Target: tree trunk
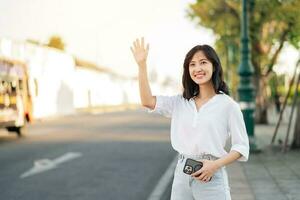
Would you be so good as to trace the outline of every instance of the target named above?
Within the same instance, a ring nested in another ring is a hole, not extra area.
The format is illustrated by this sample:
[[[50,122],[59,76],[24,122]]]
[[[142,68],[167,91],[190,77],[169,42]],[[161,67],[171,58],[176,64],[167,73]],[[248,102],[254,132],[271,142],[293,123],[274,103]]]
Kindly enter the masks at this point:
[[[256,102],[255,119],[255,123],[260,124],[268,124],[268,119],[267,115],[268,105],[267,99],[268,97],[266,91],[267,83],[267,79],[264,77],[259,76],[255,76],[254,79],[254,84],[256,89],[257,87],[256,94]]]
[[[296,123],[300,121],[300,100],[298,100],[297,105],[297,111],[296,120],[294,132],[294,136],[293,141],[291,147],[293,149],[300,148],[300,123]]]

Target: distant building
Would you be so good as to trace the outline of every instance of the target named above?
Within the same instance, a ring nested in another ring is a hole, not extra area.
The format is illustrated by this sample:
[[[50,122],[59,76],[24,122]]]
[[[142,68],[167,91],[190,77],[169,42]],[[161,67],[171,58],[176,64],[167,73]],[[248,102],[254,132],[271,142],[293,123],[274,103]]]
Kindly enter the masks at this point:
[[[130,96],[130,93],[133,93],[132,86],[136,84],[136,80],[118,75],[107,68],[101,67],[89,62],[76,58],[69,54],[56,49],[27,42],[14,41],[6,38],[0,38],[0,56],[23,61],[27,65],[29,80],[29,87],[32,98],[33,106],[33,118],[39,118],[56,115],[63,115],[75,113],[77,108],[81,108],[108,105],[117,105],[125,103],[131,103],[136,102],[136,98]]]

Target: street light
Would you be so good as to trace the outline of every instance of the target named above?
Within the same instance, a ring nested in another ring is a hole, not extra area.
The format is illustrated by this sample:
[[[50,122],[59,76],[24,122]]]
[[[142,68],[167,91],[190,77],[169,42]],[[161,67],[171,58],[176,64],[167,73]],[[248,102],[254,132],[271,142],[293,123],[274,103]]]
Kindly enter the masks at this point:
[[[243,113],[244,118],[249,139],[250,147],[250,152],[260,152],[256,144],[256,140],[254,134],[254,127],[255,95],[254,91],[255,91],[252,79],[254,71],[251,61],[251,57],[249,45],[248,16],[247,8],[248,0],[243,0],[242,2],[242,9],[241,32],[241,46],[242,44],[241,53],[241,62],[238,69],[238,73],[240,77],[240,80],[238,88],[239,100],[240,106]]]

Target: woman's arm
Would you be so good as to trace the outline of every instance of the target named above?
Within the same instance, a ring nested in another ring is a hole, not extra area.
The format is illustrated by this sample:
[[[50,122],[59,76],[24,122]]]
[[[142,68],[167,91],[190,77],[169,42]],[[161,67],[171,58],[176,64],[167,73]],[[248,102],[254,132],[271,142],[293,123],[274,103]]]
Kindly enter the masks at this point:
[[[208,182],[215,172],[220,168],[233,162],[242,156],[241,155],[239,152],[232,150],[225,156],[216,160],[200,160],[203,162],[203,166],[200,170],[190,175],[197,178],[196,179],[206,182]]]
[[[215,162],[219,168],[220,168],[229,164],[235,161],[242,156],[239,152],[233,150],[231,151],[227,154],[227,155],[223,157],[218,159],[219,160],[215,160]]]
[[[147,74],[147,68],[146,63],[145,63],[140,66],[139,67],[139,87],[141,102],[142,105],[148,108],[153,109],[154,109],[156,102],[156,97],[152,95],[148,79]]]
[[[131,47],[131,50],[135,59],[135,60],[138,65],[138,69],[139,89],[141,101],[142,106],[144,106],[151,109],[154,109],[156,102],[156,97],[152,95],[151,90],[148,79],[147,66],[146,62],[149,50],[149,43],[145,48],[144,42],[144,38],[141,38],[141,43],[139,39],[136,39],[133,43],[133,47]]]

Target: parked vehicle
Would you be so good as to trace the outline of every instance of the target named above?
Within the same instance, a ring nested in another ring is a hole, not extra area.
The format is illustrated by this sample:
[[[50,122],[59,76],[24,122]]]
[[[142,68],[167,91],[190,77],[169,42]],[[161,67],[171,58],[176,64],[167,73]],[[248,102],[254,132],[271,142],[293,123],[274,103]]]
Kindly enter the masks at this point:
[[[0,57],[0,128],[6,128],[10,132],[15,132],[19,136],[26,134],[26,123],[32,121],[32,105],[31,98],[28,85],[28,77],[26,63],[6,58]]]

